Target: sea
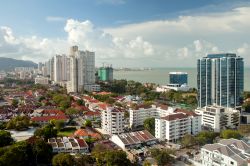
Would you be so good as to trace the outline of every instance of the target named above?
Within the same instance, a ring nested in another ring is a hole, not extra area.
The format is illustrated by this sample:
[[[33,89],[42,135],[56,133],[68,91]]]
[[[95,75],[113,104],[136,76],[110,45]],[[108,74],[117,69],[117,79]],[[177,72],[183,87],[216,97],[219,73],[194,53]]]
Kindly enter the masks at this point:
[[[132,70],[134,71],[115,70],[113,74],[114,79],[121,79],[132,80],[137,81],[143,83],[155,83],[161,85],[165,85],[169,83],[169,72],[176,72],[174,71],[183,72],[187,72],[188,74],[188,83],[190,87],[198,88],[197,87],[197,72],[196,68],[154,68],[150,70]],[[250,68],[245,68],[244,71],[244,90],[246,91],[250,91]]]

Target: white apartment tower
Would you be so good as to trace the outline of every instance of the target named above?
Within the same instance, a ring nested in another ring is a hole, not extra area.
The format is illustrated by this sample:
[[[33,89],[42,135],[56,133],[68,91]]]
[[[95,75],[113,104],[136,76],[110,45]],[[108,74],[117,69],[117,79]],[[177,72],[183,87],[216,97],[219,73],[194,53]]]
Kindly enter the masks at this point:
[[[70,49],[70,80],[67,87],[68,92],[79,92],[84,90],[91,91],[91,87],[94,85],[95,81],[95,54],[94,52],[86,51],[79,51],[77,46],[72,46]]]
[[[240,119],[240,111],[233,108],[229,108],[220,106],[213,105],[215,106],[207,106],[202,108],[198,108],[194,111],[198,114],[202,116],[202,126],[209,129],[214,131],[215,132],[219,132],[223,129],[230,128],[235,128],[238,126]]]
[[[177,109],[172,113],[170,113],[166,116],[160,117],[155,119],[155,137],[160,139],[161,140],[166,140],[170,142],[174,142],[182,138],[185,134],[189,134],[196,135],[201,131],[201,116],[198,115],[193,112],[179,109]]]
[[[57,83],[63,81],[68,81],[70,77],[69,76],[70,72],[69,74],[69,67],[70,63],[69,62],[69,58],[65,55],[56,55],[54,58],[54,81]]]
[[[102,130],[106,133],[110,135],[116,134],[120,134],[124,132],[124,111],[121,110],[117,108],[109,107],[106,110],[102,111],[101,117],[102,125],[101,123]]]

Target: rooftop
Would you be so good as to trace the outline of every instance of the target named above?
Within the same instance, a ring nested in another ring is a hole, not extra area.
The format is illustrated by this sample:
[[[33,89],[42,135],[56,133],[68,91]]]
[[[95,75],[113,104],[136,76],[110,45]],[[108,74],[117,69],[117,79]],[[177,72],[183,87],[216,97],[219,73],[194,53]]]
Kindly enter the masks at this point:
[[[197,116],[201,116],[195,113],[195,112],[182,109],[177,109],[173,112],[179,113],[183,113],[189,116],[195,116],[193,117]]]
[[[118,136],[122,142],[126,145],[134,144],[138,144],[154,140],[156,140],[156,138],[150,133],[146,130],[141,130],[143,131],[139,131],[127,133],[119,134]]]
[[[170,114],[167,116],[160,118],[168,121],[171,121],[179,119],[183,119],[188,117],[189,116],[182,113],[176,113],[174,114]]]
[[[220,140],[218,143],[212,144],[208,144],[202,147],[205,149],[212,152],[215,151],[216,151],[226,156],[230,157],[239,163],[237,164],[240,165],[244,164],[248,162],[250,158],[249,155],[250,157],[249,151],[250,153],[250,144],[247,143],[241,140],[233,139],[222,139],[224,140]]]
[[[213,58],[211,59],[218,58],[231,57],[236,57],[236,54],[232,53],[223,53],[219,54],[208,54],[206,58]]]
[[[68,120],[68,117],[64,115],[61,115],[57,116],[48,116],[34,117],[30,119],[33,121],[37,121],[38,122],[43,121],[58,120]]]

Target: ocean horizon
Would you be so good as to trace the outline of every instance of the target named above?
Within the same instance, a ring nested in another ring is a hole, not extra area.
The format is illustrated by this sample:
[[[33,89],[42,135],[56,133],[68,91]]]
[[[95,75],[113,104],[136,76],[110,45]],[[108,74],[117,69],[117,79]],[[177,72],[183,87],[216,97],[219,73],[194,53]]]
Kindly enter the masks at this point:
[[[120,71],[115,70],[113,76],[114,74],[114,79],[121,79],[132,80],[137,81],[143,83],[155,83],[161,85],[165,85],[169,83],[169,72],[175,72],[173,71],[182,72],[187,72],[188,74],[188,84],[190,87],[197,88],[197,70],[196,68],[186,67],[179,67],[177,68],[172,67],[168,68],[152,68],[152,70],[142,70],[136,71],[138,70],[133,71],[129,71],[119,70]],[[244,68],[244,90],[246,91],[250,91],[250,68]]]

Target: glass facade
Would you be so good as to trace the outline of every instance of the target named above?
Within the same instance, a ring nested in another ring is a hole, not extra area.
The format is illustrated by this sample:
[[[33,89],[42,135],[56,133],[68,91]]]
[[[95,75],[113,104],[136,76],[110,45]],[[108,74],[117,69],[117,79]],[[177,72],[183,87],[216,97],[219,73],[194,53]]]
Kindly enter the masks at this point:
[[[235,107],[240,105],[242,98],[244,86],[244,65],[243,58],[239,57],[234,54],[210,54],[208,56],[198,60],[197,64],[197,68],[198,100],[198,106],[203,107],[214,103],[217,105],[227,107]]]
[[[104,81],[113,81],[113,68],[111,67],[102,67],[98,69],[98,74],[99,80]]]
[[[180,85],[184,84],[188,84],[188,74],[183,72],[170,72],[169,75],[170,84],[180,84]]]

